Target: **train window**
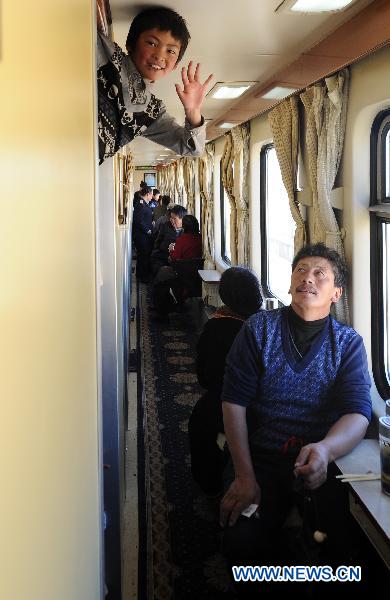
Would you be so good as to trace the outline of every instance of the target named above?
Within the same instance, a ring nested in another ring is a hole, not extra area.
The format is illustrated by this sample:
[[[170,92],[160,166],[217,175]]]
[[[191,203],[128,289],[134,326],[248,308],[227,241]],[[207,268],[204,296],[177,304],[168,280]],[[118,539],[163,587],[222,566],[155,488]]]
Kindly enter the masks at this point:
[[[262,281],[262,286],[267,295],[278,298],[284,305],[289,304],[290,299],[288,292],[291,273],[291,265],[294,254],[294,236],[296,226],[290,211],[288,196],[283,183],[275,149],[271,143],[262,148],[260,155],[260,210]]]
[[[372,307],[372,338],[373,370],[375,382],[378,390],[383,398],[389,397],[390,393],[390,212],[389,208],[390,198],[390,109],[378,114],[373,124],[371,134],[371,199],[370,203],[371,221],[371,285]]]
[[[231,265],[230,233],[230,225],[231,207],[229,198],[223,185],[222,176],[222,162],[221,160],[220,171],[220,203],[221,225],[221,257],[227,264]]]
[[[144,180],[147,185],[154,188],[156,187],[156,173],[145,173],[144,176]]]

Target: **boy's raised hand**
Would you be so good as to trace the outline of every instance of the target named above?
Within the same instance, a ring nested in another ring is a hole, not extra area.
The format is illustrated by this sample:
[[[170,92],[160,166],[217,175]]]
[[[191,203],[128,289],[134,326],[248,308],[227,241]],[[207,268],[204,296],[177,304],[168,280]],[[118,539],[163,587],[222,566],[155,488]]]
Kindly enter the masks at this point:
[[[183,86],[183,90],[179,84],[175,85],[177,93],[183,105],[187,119],[193,128],[201,125],[201,106],[206,93],[208,85],[214,75],[209,75],[209,76],[202,85],[200,79],[200,65],[198,62],[194,71],[192,61],[190,61],[187,70],[184,66],[181,71]]]

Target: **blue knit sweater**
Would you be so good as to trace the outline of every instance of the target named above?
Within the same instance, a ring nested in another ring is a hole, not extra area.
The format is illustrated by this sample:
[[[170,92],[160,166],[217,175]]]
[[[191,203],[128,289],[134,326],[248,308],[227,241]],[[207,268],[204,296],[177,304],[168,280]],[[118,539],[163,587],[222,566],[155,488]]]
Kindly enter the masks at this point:
[[[366,355],[362,339],[355,330],[330,317],[323,331],[319,333],[309,350],[300,361],[296,361],[291,345],[286,308],[273,311],[262,310],[248,319],[238,335],[227,358],[222,397],[224,401],[248,407],[248,429],[251,448],[275,451],[280,451],[290,438],[295,437],[303,444],[319,441],[324,438],[331,426],[344,414],[359,413],[371,420],[370,378],[368,372]]]

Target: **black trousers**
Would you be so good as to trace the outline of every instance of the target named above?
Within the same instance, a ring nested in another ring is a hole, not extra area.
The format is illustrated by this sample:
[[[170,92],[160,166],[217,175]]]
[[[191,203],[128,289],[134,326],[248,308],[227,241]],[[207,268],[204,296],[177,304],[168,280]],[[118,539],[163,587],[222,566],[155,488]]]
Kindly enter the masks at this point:
[[[295,458],[284,455],[262,454],[252,458],[257,479],[261,492],[261,499],[257,518],[240,516],[233,527],[226,526],[222,535],[222,548],[230,567],[234,565],[286,565],[297,564],[286,547],[282,528],[292,507],[296,505],[304,521],[300,535],[304,537],[306,564],[326,564],[335,568],[341,565],[360,565],[357,551],[361,535],[350,514],[348,502],[348,489],[333,476],[338,472],[334,464],[329,465],[327,481],[319,488],[313,492],[305,491],[300,481],[295,479],[293,473]],[[305,590],[308,586],[297,583],[235,583],[238,597],[247,598],[258,597],[259,592],[266,596],[279,597],[281,591],[293,590],[294,593],[309,591],[309,597],[329,597],[333,584],[316,584]],[[234,470],[230,459],[224,471],[224,484],[226,490],[234,479]],[[313,535],[316,529],[327,534],[326,539],[321,545],[314,541]],[[358,583],[350,583],[351,587],[361,590]]]
[[[151,240],[149,235],[139,233],[134,236],[134,244],[137,250],[136,273],[137,279],[144,280],[148,279],[150,272],[149,265],[151,249]]]
[[[188,427],[190,443],[191,459],[191,470],[194,479],[206,494],[215,495],[222,491],[223,487],[223,471],[226,461],[226,457],[217,444],[217,437],[219,433],[224,431],[221,400],[219,396],[211,393],[207,393],[199,399],[194,408],[190,418]]]

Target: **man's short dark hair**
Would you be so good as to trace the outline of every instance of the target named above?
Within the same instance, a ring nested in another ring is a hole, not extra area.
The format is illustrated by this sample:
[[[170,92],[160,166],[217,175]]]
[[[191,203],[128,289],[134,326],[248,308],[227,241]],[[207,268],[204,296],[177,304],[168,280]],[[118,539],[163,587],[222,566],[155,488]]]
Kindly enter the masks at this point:
[[[334,281],[335,287],[345,287],[348,275],[348,270],[344,260],[338,253],[337,251],[326,246],[322,243],[318,243],[314,244],[306,244],[296,255],[292,264],[292,271],[294,271],[299,261],[306,257],[320,257],[328,260],[331,265],[334,275]]]
[[[142,32],[155,28],[161,31],[169,31],[174,39],[180,42],[180,47],[177,62],[181,60],[188,45],[190,39],[190,35],[185,20],[176,12],[171,9],[164,7],[156,7],[146,9],[140,12],[133,20],[130,27],[126,42],[126,47],[129,53],[135,49],[137,41]]]
[[[153,191],[153,195],[160,194],[160,191],[158,189],[154,188]]]
[[[174,214],[178,217],[182,219],[187,213],[187,212],[186,208],[180,205],[174,205],[171,209],[171,215],[172,213]]]
[[[146,186],[143,186],[140,193],[141,197],[143,197],[149,194],[152,194],[152,188],[148,186],[144,185]]]

